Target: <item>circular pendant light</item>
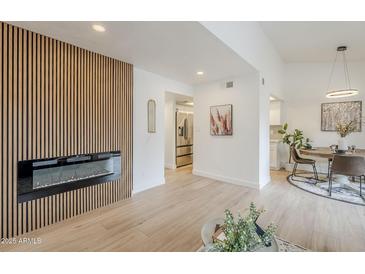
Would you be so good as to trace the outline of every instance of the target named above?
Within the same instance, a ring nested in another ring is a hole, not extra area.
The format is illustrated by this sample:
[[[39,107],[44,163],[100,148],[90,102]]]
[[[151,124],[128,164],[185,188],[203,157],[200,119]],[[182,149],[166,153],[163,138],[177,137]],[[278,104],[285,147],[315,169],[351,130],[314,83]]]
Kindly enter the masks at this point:
[[[347,47],[345,46],[341,46],[337,48],[336,56],[332,68],[328,85],[326,96],[328,98],[340,98],[354,96],[356,95],[360,92],[356,89],[351,88],[351,86],[349,74],[348,67],[346,59],[346,55],[345,53],[347,49]],[[337,62],[338,54],[342,54],[343,60],[344,71],[345,81],[345,86],[347,86],[343,89],[335,90],[330,90],[330,86],[335,66]]]
[[[353,96],[357,95],[359,93],[357,89],[346,89],[342,90],[335,90],[327,92],[326,97],[329,98],[339,98]]]

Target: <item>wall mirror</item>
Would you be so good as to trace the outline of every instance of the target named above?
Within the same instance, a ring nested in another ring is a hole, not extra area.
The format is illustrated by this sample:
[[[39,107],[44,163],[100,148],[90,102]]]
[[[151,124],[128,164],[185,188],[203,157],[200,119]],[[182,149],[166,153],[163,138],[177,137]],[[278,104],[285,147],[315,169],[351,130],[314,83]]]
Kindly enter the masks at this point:
[[[147,108],[148,132],[150,133],[155,133],[156,131],[156,101],[151,99],[150,99],[147,104]]]

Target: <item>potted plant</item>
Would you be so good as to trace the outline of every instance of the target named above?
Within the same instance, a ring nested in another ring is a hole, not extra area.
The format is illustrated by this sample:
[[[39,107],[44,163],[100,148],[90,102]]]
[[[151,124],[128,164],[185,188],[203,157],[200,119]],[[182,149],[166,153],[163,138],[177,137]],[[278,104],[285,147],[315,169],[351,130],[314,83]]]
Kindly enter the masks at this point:
[[[355,121],[351,121],[347,123],[337,123],[336,128],[337,133],[340,135],[340,139],[338,141],[338,151],[340,152],[344,152],[348,150],[348,147],[346,137],[350,134],[355,131],[356,127],[355,125]]]
[[[278,130],[278,133],[282,135],[282,142],[290,147],[294,146],[297,149],[304,148],[302,147],[308,148],[312,148],[311,144],[309,143],[311,142],[309,138],[305,138],[302,130],[296,129],[292,132],[288,132],[288,125],[286,122],[282,127],[282,128]],[[291,164],[291,153],[289,153],[289,158],[288,163]]]
[[[276,226],[270,224],[264,232],[256,223],[257,219],[264,210],[258,210],[255,205],[251,202],[248,215],[244,216],[239,215],[236,221],[231,211],[225,209],[225,220],[222,229],[224,237],[223,239],[216,238],[210,250],[208,251],[229,252],[258,251],[278,251],[276,243],[274,239],[274,234],[276,230]]]

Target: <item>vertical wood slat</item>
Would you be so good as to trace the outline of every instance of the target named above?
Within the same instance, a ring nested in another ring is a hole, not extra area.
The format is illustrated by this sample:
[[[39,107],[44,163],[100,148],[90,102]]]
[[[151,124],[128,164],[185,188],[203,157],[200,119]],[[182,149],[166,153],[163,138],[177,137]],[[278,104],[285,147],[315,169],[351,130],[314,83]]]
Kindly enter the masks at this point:
[[[0,85],[1,89],[0,102],[0,203],[1,237],[13,237],[86,212],[131,196],[132,188],[132,86],[133,69],[131,65],[19,28],[0,22]],[[105,151],[122,150],[122,178],[118,180],[44,198],[17,204],[17,161]]]
[[[23,49],[22,45],[23,41],[23,30],[19,28],[17,36],[18,42],[17,58],[18,64],[17,62],[18,70],[17,68],[18,76],[14,78],[17,82],[18,86],[17,94],[18,93],[18,125],[17,129],[18,131],[17,137],[18,149],[18,156],[17,154],[18,161],[23,160],[23,141],[22,139],[23,121],[24,114],[23,109]],[[16,231],[14,231],[14,235],[19,235],[21,228],[21,206],[17,202],[17,194],[15,190],[17,187],[16,180],[14,180],[14,189],[13,193],[14,197],[14,203],[16,208],[17,214],[16,218],[14,218],[15,222]],[[17,170],[16,166],[18,162],[14,162],[14,172],[15,176],[17,176],[16,172]]]
[[[32,117],[33,121],[33,130],[32,128],[33,136],[33,158],[37,159],[41,158],[40,151],[40,131],[41,127],[40,122],[40,115],[42,111],[40,101],[41,90],[42,86],[41,81],[44,78],[41,78],[41,35],[33,33],[33,56],[35,56],[33,62],[33,113]],[[31,218],[31,230],[39,228],[41,225],[42,220],[43,198],[35,201],[31,201],[31,210],[30,214]]]
[[[3,135],[3,121],[4,121],[3,117],[4,103],[3,99],[4,95],[3,76],[3,68],[4,64],[3,55],[3,37],[4,27],[2,22],[0,22],[0,27],[1,25],[0,32],[0,86],[2,93],[1,91],[0,98],[0,119],[1,123],[0,128],[0,182],[3,182],[3,142],[4,144]],[[3,206],[4,205],[3,200],[3,183],[0,183],[0,223],[0,233],[2,238],[3,236],[3,227],[4,223]]]
[[[8,235],[13,235],[13,228],[12,224],[13,214],[12,216],[13,210],[13,203],[12,199],[13,195],[13,170],[12,172],[14,153],[13,155],[14,149],[13,137],[14,129],[14,119],[13,121],[14,113],[14,100],[16,100],[15,96],[13,78],[14,74],[13,70],[14,66],[14,55],[13,48],[14,44],[13,27],[9,26],[8,60],[8,96],[9,100],[8,109],[8,116],[9,118],[7,128],[8,126],[8,145],[7,143],[8,151],[7,163],[8,167],[8,190],[7,197],[8,201],[7,220],[8,224],[7,227],[8,231]]]
[[[27,148],[27,152],[26,156],[24,160],[33,158],[33,130],[32,123],[33,119],[32,112],[33,103],[28,103],[33,101],[33,75],[36,73],[33,70],[33,60],[35,59],[33,55],[33,33],[27,32],[27,36],[28,43],[27,48],[27,54],[28,58],[27,62],[28,66],[28,75],[27,79],[28,89],[26,102],[27,110],[26,133],[25,140]],[[30,231],[31,218],[30,214],[31,210],[31,202],[26,202],[23,206],[23,224],[24,228],[23,232],[27,232]]]
[[[2,226],[3,230],[2,233],[4,238],[9,236],[7,228],[8,224],[8,219],[7,221],[8,216],[7,211],[8,206],[7,191],[8,182],[7,171],[7,167],[8,163],[7,159],[8,131],[8,106],[9,102],[8,95],[8,43],[9,45],[8,36],[8,26],[4,23],[3,44],[3,88],[2,92],[3,96],[3,120],[2,124],[3,132],[3,141],[1,145],[3,146],[3,164],[2,169],[3,173],[2,184],[2,199],[3,207]]]
[[[13,133],[12,142],[12,158],[13,156],[12,165],[12,180],[11,182],[12,186],[12,190],[10,194],[12,197],[12,201],[11,216],[12,220],[10,221],[12,226],[11,235],[17,235],[17,216],[18,212],[16,199],[17,199],[16,191],[17,185],[17,179],[16,168],[18,160],[18,152],[21,148],[18,142],[18,125],[21,119],[19,113],[18,105],[20,101],[18,90],[18,76],[18,71],[19,67],[18,60],[18,29],[14,27],[13,34],[13,76],[12,80],[13,84],[13,118],[12,129]]]

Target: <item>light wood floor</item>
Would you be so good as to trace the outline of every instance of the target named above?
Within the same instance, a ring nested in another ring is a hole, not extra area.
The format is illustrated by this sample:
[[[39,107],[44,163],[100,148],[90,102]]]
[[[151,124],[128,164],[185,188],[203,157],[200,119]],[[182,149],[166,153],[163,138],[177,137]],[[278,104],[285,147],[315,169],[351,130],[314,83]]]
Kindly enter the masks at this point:
[[[195,251],[201,246],[200,229],[205,222],[212,218],[221,217],[225,208],[229,208],[236,212],[242,212],[253,201],[267,210],[259,219],[259,223],[264,226],[272,222],[278,225],[278,236],[307,248],[318,251],[365,251],[365,207],[353,205],[316,196],[298,189],[286,182],[286,171],[272,172],[272,182],[260,191],[221,182],[197,176],[191,174],[191,167],[186,167],[178,170],[166,172],[166,184],[137,194],[132,198],[55,225],[50,226],[35,232],[23,236],[26,237],[39,237],[43,240],[41,245],[1,246],[0,251],[160,251]]]

